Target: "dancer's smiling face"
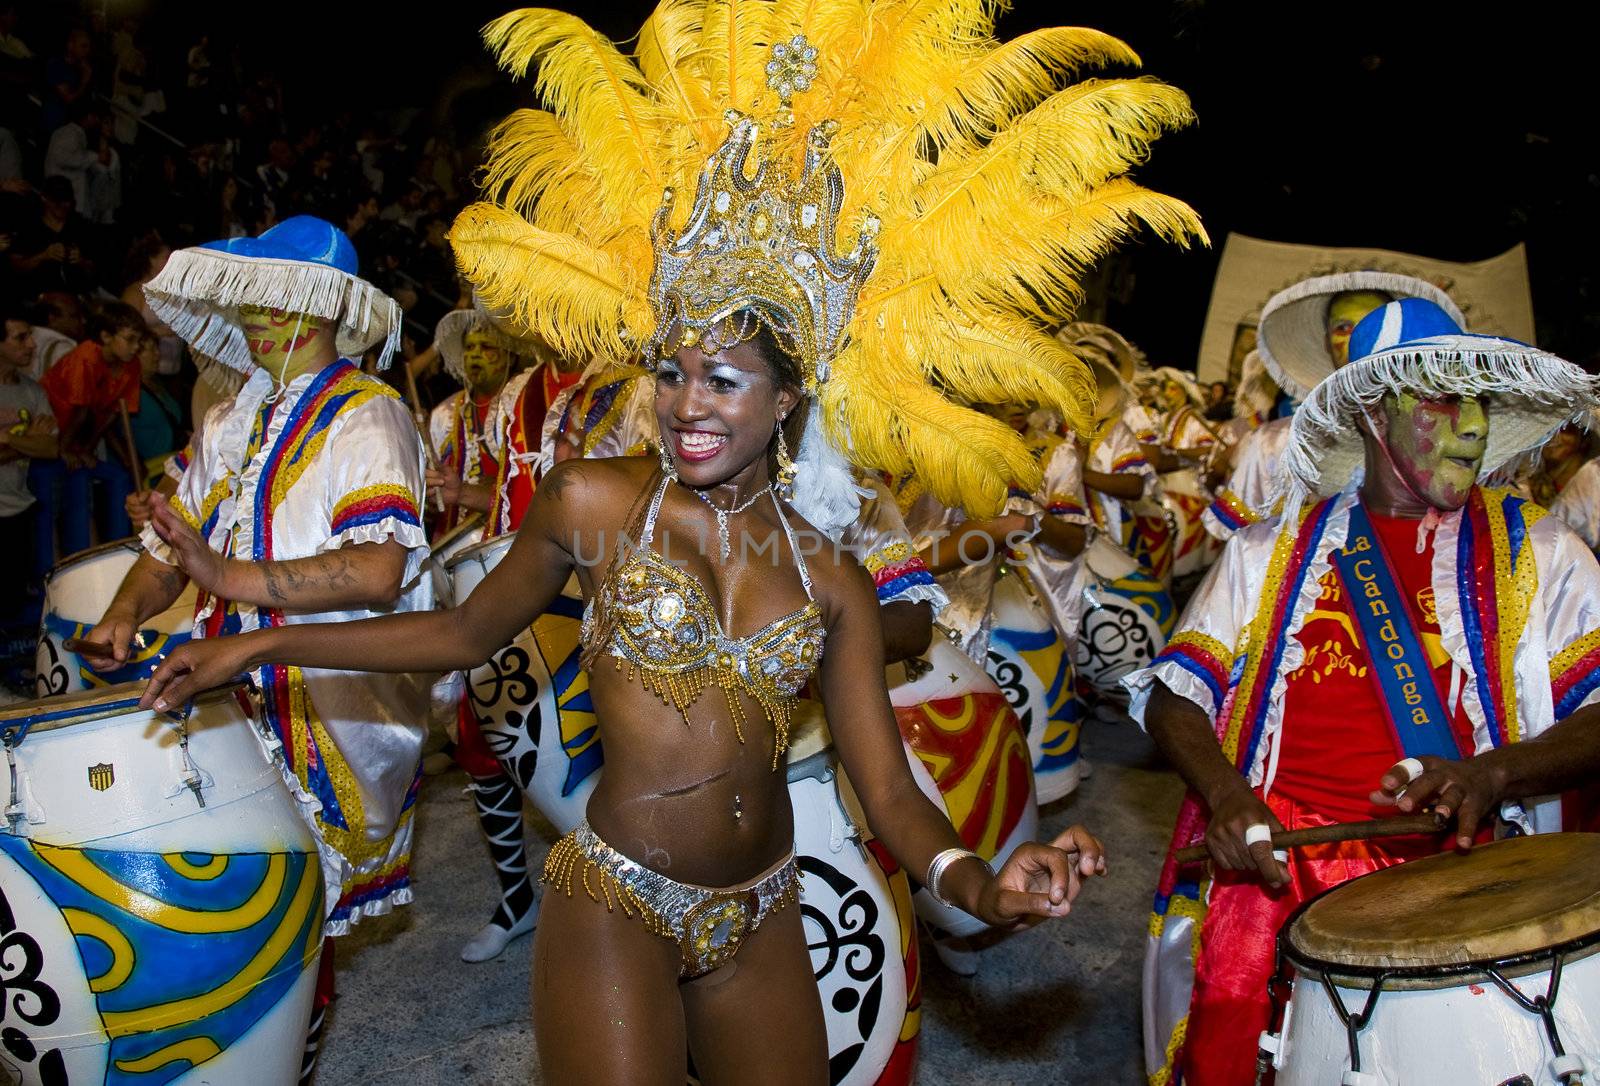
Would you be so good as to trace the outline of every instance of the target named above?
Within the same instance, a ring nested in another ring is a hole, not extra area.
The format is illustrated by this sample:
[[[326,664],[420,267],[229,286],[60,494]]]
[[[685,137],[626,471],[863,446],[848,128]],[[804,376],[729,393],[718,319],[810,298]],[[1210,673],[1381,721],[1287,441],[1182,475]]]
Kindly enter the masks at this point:
[[[1489,430],[1489,399],[1476,396],[1451,396],[1423,398],[1412,392],[1385,395],[1380,411],[1387,430],[1387,445],[1395,470],[1412,491],[1434,508],[1447,511],[1462,508],[1479,473]]]
[[[727,483],[766,456],[776,425],[797,405],[800,395],[792,364],[767,334],[707,354],[705,341],[680,347],[657,367],[655,407],[660,433],[683,484],[702,489]]]
[[[509,371],[510,355],[490,332],[474,329],[464,334],[462,360],[466,382],[473,393],[480,396],[494,393],[503,386]]]

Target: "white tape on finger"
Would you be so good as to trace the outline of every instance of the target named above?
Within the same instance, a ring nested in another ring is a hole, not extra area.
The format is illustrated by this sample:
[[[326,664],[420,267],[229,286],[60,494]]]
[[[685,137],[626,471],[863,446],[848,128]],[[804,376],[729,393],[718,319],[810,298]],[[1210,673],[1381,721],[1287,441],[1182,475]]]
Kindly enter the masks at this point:
[[[1272,832],[1268,824],[1256,823],[1246,828],[1244,835],[1244,841],[1247,847],[1262,843],[1271,844]]]
[[[1397,763],[1396,768],[1405,773],[1407,785],[1415,780],[1426,770],[1420,760],[1414,757],[1408,757]]]

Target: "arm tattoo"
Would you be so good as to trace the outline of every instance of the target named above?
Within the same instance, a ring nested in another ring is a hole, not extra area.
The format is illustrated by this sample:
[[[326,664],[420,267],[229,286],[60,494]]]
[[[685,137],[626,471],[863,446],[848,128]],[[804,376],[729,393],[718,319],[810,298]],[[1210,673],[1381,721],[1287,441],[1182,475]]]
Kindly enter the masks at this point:
[[[291,604],[291,595],[322,590],[337,590],[351,587],[358,581],[349,556],[341,550],[301,559],[261,562],[261,569],[268,595],[279,604]]]

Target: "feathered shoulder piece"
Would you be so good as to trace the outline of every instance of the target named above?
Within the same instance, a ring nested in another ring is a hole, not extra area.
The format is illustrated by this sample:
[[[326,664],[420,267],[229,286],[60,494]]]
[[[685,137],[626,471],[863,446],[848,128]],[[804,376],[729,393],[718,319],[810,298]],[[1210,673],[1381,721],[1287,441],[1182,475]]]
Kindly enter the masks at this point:
[[[978,515],[997,513],[1012,482],[1033,490],[1040,469],[1017,433],[971,405],[1011,403],[1055,410],[1080,431],[1090,424],[1096,389],[1085,367],[1048,333],[1073,315],[1085,269],[1143,226],[1179,245],[1205,238],[1194,211],[1127,178],[1160,133],[1193,120],[1182,92],[1149,79],[1076,79],[1087,66],[1138,63],[1126,45],[1094,30],[1052,27],[1001,44],[993,36],[997,0],[662,0],[626,54],[574,16],[541,8],[512,12],[489,25],[485,37],[505,68],[520,76],[532,69],[544,109],[521,109],[495,130],[484,175],[485,200],[464,211],[450,232],[460,266],[482,298],[569,355],[618,357],[667,351],[669,331],[730,342],[764,321],[801,364],[826,440],[861,468],[914,476],[939,499]]]

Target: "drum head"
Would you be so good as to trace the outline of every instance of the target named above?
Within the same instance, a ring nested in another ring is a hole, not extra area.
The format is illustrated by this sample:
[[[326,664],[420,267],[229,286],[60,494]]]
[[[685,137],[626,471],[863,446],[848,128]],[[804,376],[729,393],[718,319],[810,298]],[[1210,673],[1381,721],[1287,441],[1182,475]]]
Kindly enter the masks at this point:
[[[1560,833],[1508,839],[1478,847],[1466,854],[1442,854],[1391,867],[1356,879],[1321,896],[1303,908],[1285,930],[1285,949],[1296,963],[1334,969],[1444,969],[1535,954],[1553,947],[1600,935],[1600,834]]]

